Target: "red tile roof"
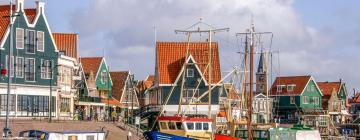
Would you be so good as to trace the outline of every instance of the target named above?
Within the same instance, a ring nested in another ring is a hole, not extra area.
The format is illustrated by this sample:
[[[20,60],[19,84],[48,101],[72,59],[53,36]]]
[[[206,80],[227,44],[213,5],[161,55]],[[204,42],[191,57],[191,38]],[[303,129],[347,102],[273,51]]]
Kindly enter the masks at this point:
[[[0,39],[1,41],[4,37],[6,31],[9,24],[10,7],[10,5],[0,5]],[[32,23],[34,20],[36,16],[36,9],[24,9],[26,17],[27,17],[29,22]],[[15,6],[14,4],[13,9],[15,12]]]
[[[88,74],[92,71],[94,74],[94,76],[97,72],[99,68],[103,58],[101,57],[87,57],[85,58],[80,58],[80,62],[82,65],[82,67],[84,71],[84,73]]]
[[[233,100],[239,99],[240,99],[240,98],[236,92],[236,87],[235,89],[234,85],[230,84],[224,84],[225,89],[228,90],[228,94],[227,98],[230,99],[235,99]]]
[[[31,25],[34,21],[36,16],[36,9],[24,9],[25,14],[28,19],[28,21]]]
[[[108,100],[106,99],[102,99],[102,103],[105,103],[107,105],[117,106],[121,106],[121,103],[117,100],[113,98],[112,98]]]
[[[65,55],[73,58],[77,58],[78,39],[78,35],[77,34],[67,33],[54,33],[51,35],[53,35],[55,42],[59,51],[63,51],[65,54]]]
[[[358,92],[355,94],[355,98],[354,96],[350,101],[350,103],[360,103],[360,92]]]
[[[341,85],[341,82],[317,82],[317,86],[318,85],[320,89],[323,94],[323,96],[331,96],[331,95],[333,92],[334,89],[336,94],[337,93],[338,93],[340,89]]]
[[[159,84],[170,84],[174,83],[176,79],[180,72],[182,66],[185,60],[186,50],[188,42],[157,42],[156,47],[156,60],[158,72]],[[209,46],[208,42],[192,42],[190,44],[189,51],[195,60],[199,67],[203,74],[207,63],[209,59],[208,54],[209,50]],[[218,44],[217,42],[212,42],[212,70],[213,68],[212,77],[212,83],[216,83],[221,80],[221,76],[219,59]],[[208,72],[206,72],[204,76],[208,82]]]
[[[279,95],[300,95],[306,86],[311,77],[312,76],[291,76],[287,77],[277,77],[274,82],[270,90],[271,90],[270,94],[274,96]],[[277,92],[277,85],[285,85],[286,87],[281,92]],[[293,91],[287,91],[287,85],[295,85],[295,87]]]
[[[122,71],[120,72],[110,72],[110,74],[113,84],[112,88],[112,92],[113,98],[114,98],[120,101],[121,99],[121,98],[127,77],[128,77],[129,73],[128,71]]]

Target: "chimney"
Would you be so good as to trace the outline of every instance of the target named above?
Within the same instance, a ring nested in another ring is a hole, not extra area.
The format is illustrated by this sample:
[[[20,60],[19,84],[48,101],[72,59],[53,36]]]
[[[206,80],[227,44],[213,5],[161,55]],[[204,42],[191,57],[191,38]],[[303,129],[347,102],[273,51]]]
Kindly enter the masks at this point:
[[[39,13],[44,14],[44,7],[45,3],[39,0],[38,0],[34,3],[36,3],[36,7],[37,13]]]
[[[25,10],[23,10],[24,8],[24,0],[16,0],[16,6],[15,4],[16,8],[16,12],[23,11]]]
[[[341,84],[342,82],[342,78],[341,77],[339,81],[340,81]]]
[[[355,98],[356,94],[356,90],[357,89],[353,88],[353,98]]]

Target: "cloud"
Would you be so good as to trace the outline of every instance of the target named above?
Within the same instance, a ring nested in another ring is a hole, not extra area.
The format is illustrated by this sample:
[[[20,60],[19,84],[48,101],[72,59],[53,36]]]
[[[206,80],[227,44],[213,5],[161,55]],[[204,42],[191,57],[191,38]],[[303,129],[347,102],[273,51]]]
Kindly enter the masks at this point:
[[[292,75],[299,74],[313,74],[320,79],[325,79],[329,77],[334,77],[335,73],[341,76],[342,69],[329,69],[329,66],[338,65],[345,66],[342,61],[347,61],[346,57],[343,59],[331,58],[332,54],[336,53],[336,47],[333,46],[336,35],[330,34],[324,30],[306,25],[299,14],[293,7],[294,0],[196,0],[93,0],[89,2],[89,4],[89,5],[72,14],[71,24],[73,29],[80,34],[81,55],[86,56],[97,55],[101,55],[102,50],[106,50],[106,56],[112,67],[119,69],[130,69],[136,74],[139,79],[143,78],[148,74],[153,74],[155,61],[154,35],[154,26],[156,26],[158,41],[185,41],[185,36],[173,34],[174,29],[183,29],[198,21],[199,18],[203,18],[205,22],[211,24],[216,27],[230,27],[230,32],[226,33],[219,33],[215,38],[220,42],[222,67],[224,71],[229,69],[234,65],[239,64],[237,51],[239,50],[235,35],[236,32],[242,32],[249,27],[251,19],[251,15],[253,15],[257,31],[271,31],[274,33],[273,50],[280,50],[281,59],[280,61],[282,73]],[[193,39],[206,38],[205,34],[202,36],[194,36]]]

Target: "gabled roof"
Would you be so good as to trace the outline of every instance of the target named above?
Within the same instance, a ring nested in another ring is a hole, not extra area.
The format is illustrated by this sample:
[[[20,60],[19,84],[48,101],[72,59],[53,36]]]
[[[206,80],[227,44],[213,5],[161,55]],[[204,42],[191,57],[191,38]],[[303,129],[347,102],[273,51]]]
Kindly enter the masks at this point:
[[[307,84],[311,78],[311,76],[290,76],[286,77],[277,77],[274,82],[271,88],[271,92],[270,92],[272,96],[281,95],[298,95],[302,94],[303,91]],[[285,88],[280,92],[277,91],[277,86],[279,85],[283,85],[287,87],[287,85],[295,85],[295,87],[293,91],[287,91],[287,88]]]
[[[101,64],[103,58],[101,57],[83,57],[85,58],[80,58],[80,63],[81,63],[85,74],[89,74],[91,71],[95,74],[96,74]]]
[[[59,51],[63,51],[65,54],[65,55],[73,58],[77,58],[78,40],[78,36],[77,34],[69,33],[54,33],[52,34],[54,38],[54,39]]]
[[[112,79],[113,84],[112,89],[112,94],[114,98],[120,101],[121,99],[126,82],[127,78],[129,74],[129,72],[127,71],[120,71],[118,72],[110,72],[110,75]]]
[[[175,81],[181,70],[182,66],[185,61],[186,53],[186,49],[189,42],[157,42],[156,47],[156,64],[158,73],[159,84],[173,84]],[[202,73],[204,73],[205,68],[207,63],[209,59],[208,55],[209,49],[209,42],[192,42],[189,46],[189,52],[193,57],[196,62]],[[221,80],[220,64],[219,60],[218,43],[213,41],[212,46],[212,54],[213,52],[212,59],[212,84],[217,83]],[[206,71],[204,75],[207,82],[209,77],[208,72]]]
[[[332,96],[330,95],[334,92],[332,91],[335,90],[335,93],[339,93],[339,92],[341,88],[342,83],[340,82],[317,82],[317,84],[319,87],[324,96]]]
[[[10,12],[10,5],[0,5],[0,40],[2,40],[8,27],[10,22],[9,18]],[[37,14],[36,11],[37,10],[32,8],[30,9],[24,9],[25,14],[28,19],[29,22],[32,24]],[[16,9],[14,4],[13,7],[13,11],[17,10]]]
[[[358,92],[355,94],[355,98],[354,96],[350,101],[350,103],[360,103],[360,92]]]
[[[236,89],[233,84],[229,83],[225,83],[224,86],[224,88],[228,91],[227,94],[227,99],[239,100],[240,98],[237,93],[236,90]]]

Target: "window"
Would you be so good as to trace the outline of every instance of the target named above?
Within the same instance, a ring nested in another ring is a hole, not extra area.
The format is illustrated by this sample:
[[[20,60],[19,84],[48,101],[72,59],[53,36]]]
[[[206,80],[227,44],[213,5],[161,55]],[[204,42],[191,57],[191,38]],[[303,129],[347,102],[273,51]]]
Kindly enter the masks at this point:
[[[33,58],[26,58],[25,67],[25,80],[28,81],[35,81],[35,59]]]
[[[176,126],[177,130],[183,130],[183,127],[182,122],[176,122]]]
[[[10,70],[9,73],[10,71],[10,76],[13,77],[14,75],[14,56],[11,56],[10,64],[11,68],[10,66]],[[6,69],[9,70],[8,61],[8,54],[6,57]]]
[[[287,87],[287,91],[294,91],[295,85],[288,85]]]
[[[52,63],[51,65],[52,61],[50,60],[43,60],[42,58],[41,63],[41,78],[44,79],[48,79],[52,78]]]
[[[21,57],[17,57],[16,62],[16,77],[21,78],[25,77],[24,76],[24,59]]]
[[[95,140],[94,135],[87,135],[86,138],[86,140]]]
[[[7,97],[7,95],[5,94],[1,94],[0,97],[0,111],[6,111]],[[15,111],[15,95],[10,95],[9,102],[9,107],[10,111]]]
[[[196,124],[195,127],[196,125],[196,130],[202,130],[202,123],[196,123]]]
[[[25,41],[26,45],[26,53],[29,53],[34,54],[35,52],[35,31],[31,30],[27,30],[26,42]]]
[[[59,53],[59,56],[65,55],[65,51],[59,51],[58,55]]]
[[[44,51],[44,32],[40,31],[38,31],[37,34],[37,51]]]
[[[313,101],[315,105],[318,105],[319,103],[319,98],[317,97],[313,97]]]
[[[290,99],[290,104],[295,104],[295,97],[291,96]]]
[[[303,102],[304,104],[308,104],[309,103],[308,98],[307,96],[303,96]]]
[[[188,68],[187,71],[187,77],[194,77],[194,69]]]
[[[16,48],[19,49],[23,49],[24,47],[24,29],[20,28],[16,28]]]
[[[203,129],[205,130],[209,130],[209,124],[207,123],[203,123]]]
[[[167,128],[166,122],[160,122],[160,126],[162,130],[163,129],[166,130]]]
[[[70,112],[70,98],[61,98],[60,101],[60,112]]]
[[[101,71],[101,83],[104,84],[106,80],[106,72],[105,69],[102,73]]]
[[[313,92],[315,91],[315,86],[314,85],[310,85],[309,87],[308,85],[308,91]]]
[[[171,130],[175,130],[176,128],[175,123],[173,122],[168,122],[168,128]]]
[[[187,89],[183,90],[183,97],[182,101],[183,103],[187,103],[191,101],[192,101],[192,97],[197,98],[199,95],[199,89]]]
[[[78,137],[75,135],[71,135],[73,136],[68,136],[68,140],[78,140]]]
[[[194,130],[194,123],[186,123],[188,131],[189,130]]]
[[[285,85],[277,85],[277,92],[282,92],[285,87]]]

